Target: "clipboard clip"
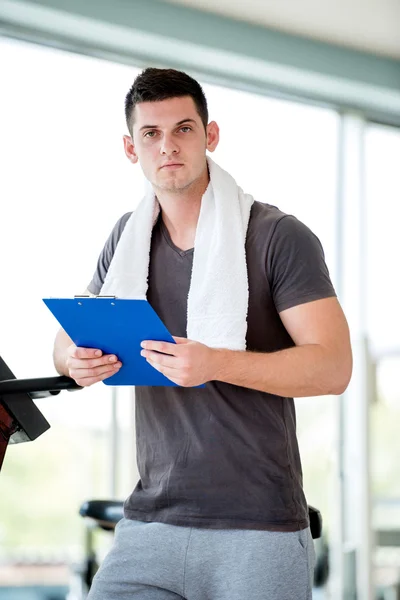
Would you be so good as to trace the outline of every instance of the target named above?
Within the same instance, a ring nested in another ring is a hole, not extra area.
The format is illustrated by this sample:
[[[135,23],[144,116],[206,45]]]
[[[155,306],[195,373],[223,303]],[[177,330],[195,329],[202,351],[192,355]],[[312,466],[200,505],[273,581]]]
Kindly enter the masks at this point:
[[[116,299],[116,296],[114,295],[89,295],[85,294],[87,295],[74,295],[74,299],[89,298],[99,298],[112,299]]]

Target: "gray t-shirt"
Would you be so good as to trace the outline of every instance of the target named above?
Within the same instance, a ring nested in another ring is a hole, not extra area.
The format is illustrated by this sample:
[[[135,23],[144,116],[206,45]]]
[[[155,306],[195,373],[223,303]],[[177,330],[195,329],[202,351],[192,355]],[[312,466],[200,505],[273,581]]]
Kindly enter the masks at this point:
[[[295,409],[293,400],[213,380],[203,388],[155,387],[136,387],[137,457],[140,481],[125,503],[125,516],[135,520],[163,522],[178,525],[209,528],[235,528],[277,531],[294,531],[308,526],[308,510],[302,487],[302,472],[296,433]],[[252,207],[246,241],[246,252],[249,286],[247,349],[258,352],[273,352],[295,345],[284,327],[278,313],[293,306],[319,299],[335,296],[319,240],[307,227],[292,216],[286,215],[273,206],[255,202]],[[175,246],[160,217],[152,233],[149,277],[148,300],[173,335],[186,337],[187,301],[192,268],[193,250],[182,251]],[[100,255],[96,271],[88,289],[95,294],[99,293],[118,241],[131,213],[127,213],[117,222]]]

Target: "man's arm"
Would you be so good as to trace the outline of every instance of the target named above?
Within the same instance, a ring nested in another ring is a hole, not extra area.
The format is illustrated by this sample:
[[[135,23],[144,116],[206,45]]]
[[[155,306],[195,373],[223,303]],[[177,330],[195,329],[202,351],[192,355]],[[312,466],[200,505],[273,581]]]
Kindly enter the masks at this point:
[[[56,335],[53,351],[53,359],[54,365],[57,371],[60,375],[64,375],[69,376],[69,368],[67,364],[68,353],[68,349],[72,346],[74,346],[74,342],[72,340],[64,330],[65,329],[60,328]],[[91,292],[87,288],[82,295],[85,296],[92,296]]]
[[[71,339],[64,330],[65,329],[60,328],[57,334],[55,339],[53,353],[53,357],[54,365],[57,371],[61,375],[65,375],[69,376],[69,370],[66,363],[67,358],[67,354],[68,348],[74,344]]]
[[[343,393],[350,380],[352,369],[352,356],[348,326],[341,307],[334,297],[299,305],[283,311],[280,316],[285,327],[296,345],[291,348],[268,354],[220,351],[216,375],[216,379],[237,385],[251,388],[286,397],[301,397]]]
[[[350,380],[352,368],[352,358],[348,326],[342,310],[336,298],[328,298],[299,305],[281,312],[280,316],[285,327],[295,343],[295,347],[271,353],[262,353],[213,349],[197,342],[176,337],[177,345],[149,341],[145,341],[143,354],[152,365],[178,384],[185,386],[194,386],[212,380],[216,380],[285,397],[299,397],[332,394],[341,394],[346,388]],[[170,354],[164,357],[160,352]]]

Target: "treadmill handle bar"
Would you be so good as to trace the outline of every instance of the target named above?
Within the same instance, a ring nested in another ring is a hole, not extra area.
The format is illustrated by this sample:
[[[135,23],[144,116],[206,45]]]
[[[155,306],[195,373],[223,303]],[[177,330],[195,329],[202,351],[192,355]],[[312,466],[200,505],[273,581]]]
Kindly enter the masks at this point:
[[[0,397],[5,395],[21,393],[21,392],[30,394],[35,393],[46,392],[51,395],[55,395],[64,390],[73,391],[83,389],[72,378],[65,376],[55,376],[55,377],[24,379],[9,379],[0,381]],[[36,397],[40,397],[38,394]]]

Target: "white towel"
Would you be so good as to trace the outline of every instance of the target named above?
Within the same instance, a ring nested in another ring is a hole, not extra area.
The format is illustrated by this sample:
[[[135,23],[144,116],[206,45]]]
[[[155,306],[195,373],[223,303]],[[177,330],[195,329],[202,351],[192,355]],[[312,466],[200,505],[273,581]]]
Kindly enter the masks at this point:
[[[203,197],[196,231],[191,281],[188,298],[187,337],[215,348],[242,350],[246,348],[248,300],[248,280],[245,247],[246,237],[253,197],[243,192],[230,175],[207,157],[210,176],[210,183]],[[151,236],[160,208],[152,189],[145,196],[126,224],[114,254],[103,286],[100,293],[125,298],[145,299],[147,295]]]

